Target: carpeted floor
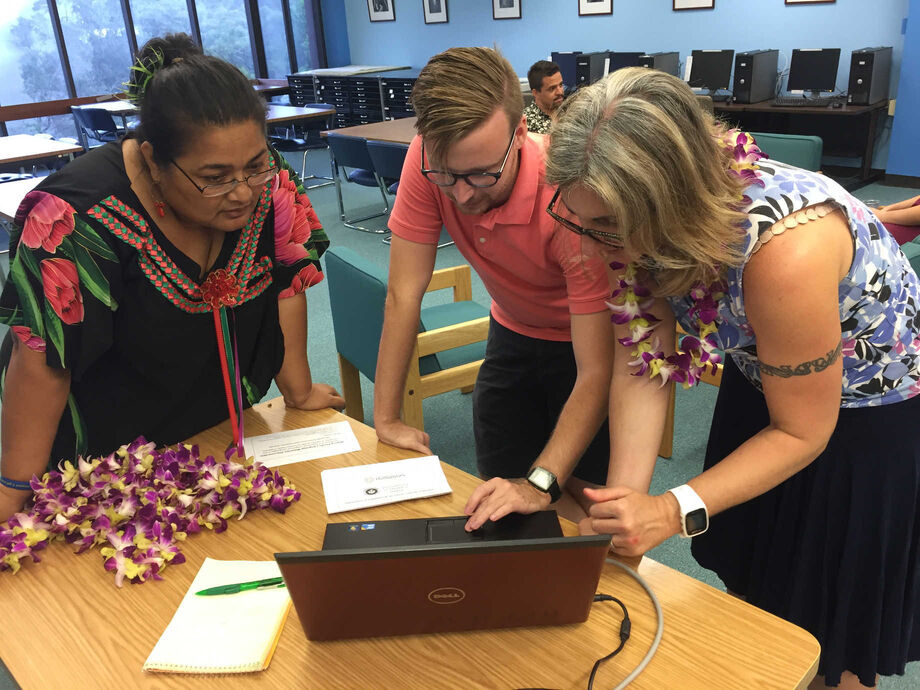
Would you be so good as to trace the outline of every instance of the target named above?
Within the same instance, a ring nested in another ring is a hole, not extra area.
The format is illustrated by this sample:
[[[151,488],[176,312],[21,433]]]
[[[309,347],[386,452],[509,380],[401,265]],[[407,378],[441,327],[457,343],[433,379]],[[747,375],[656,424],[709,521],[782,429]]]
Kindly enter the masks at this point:
[[[717,392],[715,388],[704,385],[694,390],[678,392],[673,457],[667,460],[659,459],[652,485],[652,492],[658,493],[684,482],[701,471],[709,424]],[[426,430],[430,433],[432,450],[444,461],[475,474],[475,459],[473,446],[471,396],[454,392],[427,399],[424,404]],[[314,379],[340,386],[327,289],[324,282],[309,291],[309,356]],[[388,246],[381,243],[381,236],[362,233],[344,227],[339,219],[333,186],[310,191],[310,197],[334,245],[349,247],[382,266],[388,266]],[[723,587],[713,573],[699,567],[690,555],[688,541],[674,538],[650,552],[652,558],[716,587]],[[344,191],[349,213],[370,212],[381,202],[377,190],[346,185]],[[916,191],[873,184],[860,190],[856,195],[863,199],[874,199],[886,204],[914,195]],[[907,676],[882,679],[880,687],[889,690],[903,690],[920,687],[920,662],[909,666]],[[453,246],[439,250],[436,266],[440,268],[466,263]],[[328,174],[328,158],[325,151],[313,151],[309,155],[308,168],[322,174]],[[365,420],[371,424],[373,391],[372,384],[362,377]],[[481,280],[473,273],[473,298],[486,306],[490,302]],[[17,687],[0,665],[0,690]],[[449,292],[426,297],[427,303],[449,300]],[[385,225],[385,217],[366,222],[382,229]],[[301,165],[296,154],[290,158],[293,165]],[[274,387],[267,396],[278,395]]]

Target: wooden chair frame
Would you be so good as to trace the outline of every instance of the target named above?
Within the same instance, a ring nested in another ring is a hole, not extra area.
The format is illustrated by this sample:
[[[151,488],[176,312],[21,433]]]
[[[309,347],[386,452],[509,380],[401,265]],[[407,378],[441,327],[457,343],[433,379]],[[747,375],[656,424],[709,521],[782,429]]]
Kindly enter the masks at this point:
[[[483,359],[424,375],[420,375],[419,358],[457,347],[487,340],[490,317],[482,317],[470,321],[427,331],[418,334],[413,349],[402,399],[402,418],[405,423],[420,430],[424,430],[424,419],[422,401],[426,398],[456,389],[466,393],[472,392]],[[453,302],[470,301],[472,297],[470,266],[464,265],[434,271],[425,292],[453,288]],[[363,403],[358,369],[340,354],[338,358],[343,391],[346,402],[346,415],[363,422]]]
[[[672,381],[669,385],[669,396],[668,409],[661,444],[657,455],[663,458],[671,458],[673,451],[673,446],[676,399],[676,383]],[[701,382],[719,387],[722,379],[722,364],[718,364],[716,370],[713,374],[709,365],[700,378]],[[678,325],[677,329],[676,344],[679,344],[680,336],[687,333]]]

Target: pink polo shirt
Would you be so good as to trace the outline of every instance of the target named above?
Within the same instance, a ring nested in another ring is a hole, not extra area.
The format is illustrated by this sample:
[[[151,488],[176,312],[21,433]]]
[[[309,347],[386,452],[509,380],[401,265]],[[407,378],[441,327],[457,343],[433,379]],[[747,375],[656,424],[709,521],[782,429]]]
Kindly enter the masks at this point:
[[[605,301],[610,291],[602,261],[582,257],[580,237],[556,224],[545,211],[556,189],[544,181],[543,142],[529,135],[522,149],[518,175],[510,197],[504,204],[481,215],[463,215],[440,188],[427,180],[420,172],[421,140],[417,135],[410,146],[401,175],[398,195],[388,224],[395,236],[418,243],[437,244],[443,225],[462,254],[481,278],[492,298],[491,315],[504,326],[528,337],[558,341],[571,340],[570,315],[606,311]]]

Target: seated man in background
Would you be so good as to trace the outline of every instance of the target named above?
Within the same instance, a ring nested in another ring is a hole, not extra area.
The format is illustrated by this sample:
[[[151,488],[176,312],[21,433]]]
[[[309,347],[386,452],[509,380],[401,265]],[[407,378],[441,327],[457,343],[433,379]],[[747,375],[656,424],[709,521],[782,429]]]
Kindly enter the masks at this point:
[[[493,298],[487,353],[475,387],[473,407],[477,460],[480,476],[494,478],[477,488],[467,505],[469,530],[513,512],[532,512],[546,508],[563,494],[556,510],[573,520],[583,516],[583,486],[605,484],[610,452],[605,409],[612,370],[613,333],[605,302],[609,290],[602,262],[582,256],[579,236],[558,229],[546,210],[555,191],[544,182],[543,137],[529,138],[522,113],[523,101],[513,68],[497,51],[484,48],[453,48],[432,58],[419,76],[412,95],[419,134],[409,148],[389,226],[392,231],[388,292],[375,381],[374,423],[380,441],[430,454],[428,435],[400,421],[400,404],[419,321],[420,304],[433,270],[442,224],[483,281]]]
[[[535,100],[524,109],[528,131],[536,133],[547,133],[551,124],[553,114],[563,101],[563,92],[564,86],[559,66],[555,63],[544,60],[540,60],[532,65],[528,72],[528,80]]]

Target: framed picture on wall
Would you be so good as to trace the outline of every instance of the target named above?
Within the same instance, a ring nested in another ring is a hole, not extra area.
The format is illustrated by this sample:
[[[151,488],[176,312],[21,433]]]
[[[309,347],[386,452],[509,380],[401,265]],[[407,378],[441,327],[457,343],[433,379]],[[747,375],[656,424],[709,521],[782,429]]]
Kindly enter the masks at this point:
[[[613,8],[612,9],[613,0],[578,0],[579,16],[606,14],[612,14]]]
[[[827,3],[832,3],[837,0],[785,0],[785,5],[794,4],[804,4]]]
[[[673,0],[673,11],[685,10],[706,9],[713,9],[714,7],[715,0]]]
[[[493,19],[521,19],[521,0],[492,0],[493,10]]]
[[[447,6],[448,0],[422,0],[424,15],[424,20],[426,24],[441,23],[448,23],[448,8]]]
[[[389,21],[395,21],[395,9],[394,4],[395,0],[367,0],[369,16],[371,22]]]

